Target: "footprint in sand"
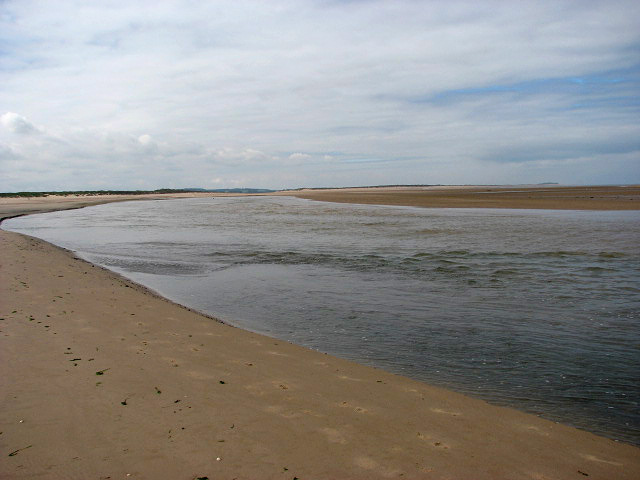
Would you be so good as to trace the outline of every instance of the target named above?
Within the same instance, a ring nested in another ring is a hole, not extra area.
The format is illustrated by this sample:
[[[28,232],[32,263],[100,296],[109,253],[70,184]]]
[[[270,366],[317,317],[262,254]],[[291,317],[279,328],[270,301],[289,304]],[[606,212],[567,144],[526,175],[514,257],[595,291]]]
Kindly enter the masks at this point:
[[[346,444],[347,442],[341,432],[335,429],[329,428],[328,427],[320,430],[320,432],[324,434],[327,438],[329,442],[334,443],[342,444]]]
[[[276,356],[289,357],[289,355],[287,354],[282,353],[274,351],[268,351],[265,353]]]
[[[444,414],[454,416],[460,416],[463,414],[460,412],[448,411],[443,409],[435,408],[431,408],[430,410],[435,413],[442,414]]]
[[[424,434],[420,432],[417,433],[417,438],[422,441],[427,442],[427,444],[435,448],[441,448],[447,450],[450,448],[450,445],[443,442],[428,434]]]
[[[590,454],[580,454],[581,457],[587,460],[600,463],[603,463],[615,466],[623,466],[623,464],[618,462],[602,459]]]
[[[368,470],[372,470],[377,468],[378,467],[378,463],[374,460],[369,457],[361,456],[354,458],[354,462],[357,466]]]
[[[290,384],[284,383],[283,381],[279,381],[275,381],[267,382],[259,382],[251,384],[245,385],[244,388],[248,391],[255,396],[263,396],[267,394],[273,394],[274,390],[275,389],[284,391],[292,388]]]
[[[277,405],[273,405],[265,408],[264,410],[269,413],[277,415],[287,419],[292,419],[301,417],[303,414],[298,412],[284,411],[284,407]]]
[[[260,397],[265,395],[266,392],[263,383],[256,383],[252,384],[244,385],[244,387],[251,395]]]
[[[288,412],[280,414],[283,418],[289,419],[293,419],[302,417],[303,415],[303,414],[295,412]]]
[[[162,358],[173,366],[176,367],[179,365],[178,360],[170,357],[162,357]]]
[[[547,437],[551,434],[542,430],[538,427],[531,425],[521,425],[522,428],[529,432],[537,434],[543,436]]]
[[[353,461],[356,466],[362,468],[362,469],[371,471],[375,470],[377,476],[383,475],[381,476],[388,478],[402,478],[401,470],[396,469],[381,465],[373,459],[369,457],[365,456],[356,456]]]
[[[271,385],[280,390],[288,390],[292,387],[289,384],[282,381],[275,380],[271,382]]]
[[[353,410],[357,413],[368,413],[370,412],[366,409],[362,407],[357,406],[355,407],[351,405],[347,402],[342,402],[339,406],[342,408],[353,408]]]
[[[269,413],[276,414],[280,414],[284,408],[282,406],[278,405],[272,405],[264,408],[265,411]]]
[[[187,375],[193,378],[200,380],[212,380],[216,378],[218,378],[210,374],[198,371],[192,370],[187,372]]]

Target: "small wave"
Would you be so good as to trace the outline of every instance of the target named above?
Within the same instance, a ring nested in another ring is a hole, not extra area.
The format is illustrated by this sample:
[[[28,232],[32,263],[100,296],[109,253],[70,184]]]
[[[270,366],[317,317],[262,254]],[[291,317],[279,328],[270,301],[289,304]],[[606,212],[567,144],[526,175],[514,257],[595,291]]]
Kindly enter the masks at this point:
[[[238,265],[259,264],[304,265],[324,265],[339,266],[343,268],[360,270],[380,268],[391,263],[388,259],[382,256],[370,254],[358,256],[351,256],[322,253],[313,253],[289,251],[278,252],[270,251],[235,251],[231,252],[212,252],[207,254],[207,257],[218,259]]]
[[[476,255],[467,250],[443,250],[445,251],[431,252],[419,252],[412,255],[413,258],[429,258],[440,259],[443,257],[463,257]]]
[[[582,270],[592,272],[613,272],[617,270],[615,269],[596,266],[588,266],[590,267],[586,267]]]
[[[623,252],[619,252],[601,252],[597,255],[602,258],[623,258],[627,256]]]
[[[205,269],[202,265],[184,262],[168,262],[144,258],[106,257],[92,257],[91,260],[109,267],[120,269],[129,272],[143,273],[172,276],[175,275],[195,275],[204,273]]]
[[[562,251],[549,251],[535,252],[530,254],[530,256],[535,257],[543,257],[560,258],[582,256],[586,256],[591,255],[587,252],[579,251],[566,251],[560,250]]]
[[[478,258],[508,258],[511,260],[514,258],[559,258],[586,256],[593,255],[586,252],[578,251],[553,251],[531,252],[519,252],[507,251],[503,252],[493,251],[478,251],[474,252],[467,250],[443,250],[436,252],[420,252],[413,255],[414,258],[433,258],[452,257],[469,259]],[[604,257],[602,254],[598,254],[604,258],[615,258],[613,257]]]
[[[497,276],[510,276],[518,274],[519,273],[515,270],[511,269],[500,269],[493,272],[492,275]]]
[[[453,250],[451,251],[444,251],[440,252],[441,255],[448,256],[466,256],[470,255],[471,252],[467,250]]]
[[[443,273],[455,275],[460,275],[465,273],[470,269],[468,266],[462,265],[456,265],[458,266],[447,267],[441,266],[435,267],[434,271],[439,273]]]
[[[456,264],[456,262],[452,260],[444,259],[438,259],[438,262],[445,265],[452,265]]]
[[[447,234],[453,233],[455,232],[451,230],[435,229],[423,229],[415,231],[416,234],[423,235]]]

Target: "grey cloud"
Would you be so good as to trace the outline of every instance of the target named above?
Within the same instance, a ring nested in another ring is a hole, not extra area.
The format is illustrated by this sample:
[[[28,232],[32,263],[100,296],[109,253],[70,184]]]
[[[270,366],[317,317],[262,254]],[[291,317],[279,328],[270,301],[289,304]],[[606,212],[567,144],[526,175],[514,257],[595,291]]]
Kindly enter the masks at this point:
[[[11,147],[1,144],[0,145],[0,164],[2,164],[11,161],[18,161],[24,159],[20,155],[13,151]]]
[[[517,148],[509,147],[485,153],[481,159],[492,162],[505,163],[535,162],[549,160],[558,161],[595,156],[625,154],[636,154],[640,160],[640,141],[626,138],[607,139],[600,142],[594,141],[566,142],[559,142],[555,139],[548,144],[541,145],[544,141],[529,145],[521,145]]]

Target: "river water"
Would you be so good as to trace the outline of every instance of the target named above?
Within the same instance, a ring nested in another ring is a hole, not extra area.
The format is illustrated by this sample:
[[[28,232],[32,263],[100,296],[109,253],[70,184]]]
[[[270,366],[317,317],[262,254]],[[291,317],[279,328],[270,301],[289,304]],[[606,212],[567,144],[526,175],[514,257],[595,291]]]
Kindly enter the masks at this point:
[[[215,316],[234,325],[472,395],[627,442],[640,443],[640,211],[610,212],[485,209],[438,209],[321,203],[288,197],[241,197],[237,198],[206,198],[118,203],[6,220],[3,228],[32,235],[76,251],[81,257],[116,271],[176,301]]]

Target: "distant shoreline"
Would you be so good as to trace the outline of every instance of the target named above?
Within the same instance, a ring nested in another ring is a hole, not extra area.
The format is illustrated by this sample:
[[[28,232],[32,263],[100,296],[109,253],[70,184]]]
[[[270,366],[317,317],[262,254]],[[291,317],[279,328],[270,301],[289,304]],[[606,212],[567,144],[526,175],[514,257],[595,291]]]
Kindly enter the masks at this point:
[[[186,192],[118,194],[99,192],[85,192],[78,194],[59,192],[58,194],[30,196],[28,192],[23,195],[10,196],[6,194],[0,197],[0,220],[17,212],[21,214],[42,212],[87,206],[120,201],[145,200],[155,200],[177,198],[237,196],[289,196],[327,202],[411,206],[430,208],[501,208],[524,209],[589,210],[640,210],[640,185],[614,186],[564,186],[552,184],[536,185],[458,186],[435,185],[431,186],[382,186],[331,188],[318,189],[314,188],[246,193],[211,191],[190,191]]]

